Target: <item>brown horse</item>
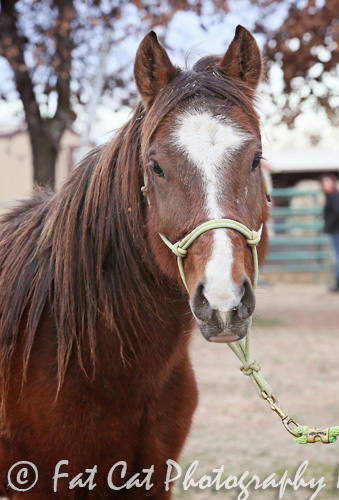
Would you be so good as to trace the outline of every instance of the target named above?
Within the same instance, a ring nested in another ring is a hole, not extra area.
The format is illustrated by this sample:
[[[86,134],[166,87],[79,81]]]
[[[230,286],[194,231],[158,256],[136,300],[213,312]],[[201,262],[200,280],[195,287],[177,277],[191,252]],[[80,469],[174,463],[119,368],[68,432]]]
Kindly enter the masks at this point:
[[[257,231],[268,215],[263,179],[260,168],[261,144],[258,118],[254,108],[255,91],[261,76],[261,57],[253,36],[240,25],[224,57],[203,57],[190,71],[174,67],[152,31],[142,41],[135,60],[135,77],[142,99],[130,120],[109,143],[91,152],[77,167],[58,194],[40,190],[1,219],[0,258],[0,350],[1,412],[0,439],[0,494],[13,499],[170,499],[171,493],[165,486],[168,459],[177,460],[189,430],[197,401],[197,389],[188,354],[189,333],[196,321],[207,340],[229,342],[244,336],[255,305],[252,285],[254,264],[244,236],[230,229],[208,230],[193,243],[184,264],[189,293],[184,289],[173,253],[163,244],[158,232],[175,242],[206,220],[225,217],[234,219]],[[265,226],[259,249],[259,262],[263,261],[267,239]],[[14,465],[20,461],[28,461],[38,469],[37,482],[31,464]],[[147,178],[147,189],[140,191]]]

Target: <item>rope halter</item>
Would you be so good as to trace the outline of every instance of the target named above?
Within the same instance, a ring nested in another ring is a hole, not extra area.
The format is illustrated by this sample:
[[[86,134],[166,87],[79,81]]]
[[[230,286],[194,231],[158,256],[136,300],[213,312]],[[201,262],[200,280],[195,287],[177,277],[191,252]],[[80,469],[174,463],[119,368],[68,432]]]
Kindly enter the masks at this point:
[[[250,351],[250,338],[252,323],[252,318],[250,318],[245,343],[241,340],[231,343],[226,343],[229,347],[236,355],[242,363],[240,369],[242,373],[250,378],[259,396],[268,402],[271,408],[280,418],[287,431],[292,435],[295,442],[302,444],[318,442],[327,443],[335,442],[339,435],[339,427],[323,428],[317,428],[305,426],[301,426],[281,409],[278,400],[274,394],[272,389],[260,373],[261,368],[259,362],[251,358]],[[189,292],[184,272],[183,261],[187,254],[190,246],[200,235],[207,231],[220,228],[232,229],[241,233],[246,239],[252,251],[254,269],[253,270],[253,288],[256,290],[258,278],[258,263],[257,246],[260,241],[262,233],[263,225],[256,231],[252,231],[244,225],[231,219],[215,219],[206,222],[198,226],[181,240],[173,244],[163,235],[159,233],[163,241],[177,257],[178,266],[182,280],[187,291]],[[289,426],[294,425],[293,429]]]

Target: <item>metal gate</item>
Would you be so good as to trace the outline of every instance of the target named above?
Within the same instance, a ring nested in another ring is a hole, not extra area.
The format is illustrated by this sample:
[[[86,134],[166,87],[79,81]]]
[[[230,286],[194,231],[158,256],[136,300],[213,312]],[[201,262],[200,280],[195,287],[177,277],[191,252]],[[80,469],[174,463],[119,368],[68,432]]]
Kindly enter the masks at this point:
[[[323,231],[323,202],[321,190],[302,190],[295,188],[282,188],[272,190],[273,203],[269,225],[270,240],[268,253],[263,271],[267,273],[312,273],[315,281],[319,281],[320,275],[325,273],[328,282],[333,271],[334,264],[330,238]]]

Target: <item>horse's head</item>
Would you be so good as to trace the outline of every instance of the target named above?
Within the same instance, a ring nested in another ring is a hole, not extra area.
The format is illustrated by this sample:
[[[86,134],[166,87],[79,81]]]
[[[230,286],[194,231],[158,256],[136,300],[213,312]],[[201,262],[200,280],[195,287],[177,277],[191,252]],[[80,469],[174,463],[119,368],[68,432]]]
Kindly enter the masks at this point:
[[[232,43],[223,57],[209,56],[198,61],[191,71],[182,71],[174,66],[153,32],[149,33],[140,44],[135,63],[135,78],[144,103],[144,115],[142,127],[142,155],[148,205],[147,225],[154,257],[165,274],[172,279],[180,280],[174,256],[158,236],[161,232],[174,244],[197,226],[208,220],[226,218],[240,222],[252,230],[258,230],[266,221],[268,214],[264,183],[260,167],[261,145],[259,121],[254,108],[255,90],[261,77],[262,67],[260,52],[252,35],[239,25]],[[205,232],[192,243],[184,260],[184,269],[192,312],[205,338],[225,343],[237,340],[246,334],[249,320],[256,306],[253,288],[253,264],[251,251],[243,235],[231,229],[221,228]],[[266,227],[258,248],[260,261],[262,261],[266,248]]]

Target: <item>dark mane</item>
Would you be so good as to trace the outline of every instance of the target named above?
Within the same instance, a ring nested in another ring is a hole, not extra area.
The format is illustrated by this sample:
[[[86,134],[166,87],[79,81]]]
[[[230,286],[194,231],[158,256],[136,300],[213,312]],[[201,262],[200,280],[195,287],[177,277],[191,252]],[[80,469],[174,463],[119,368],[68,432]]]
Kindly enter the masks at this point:
[[[25,341],[24,368],[26,372],[35,334],[41,315],[48,300],[56,323],[58,338],[58,364],[59,386],[62,382],[72,348],[77,347],[79,360],[81,365],[81,344],[86,340],[89,344],[93,365],[95,361],[96,329],[99,321],[119,333],[116,322],[116,313],[122,305],[120,299],[124,290],[129,290],[129,305],[136,310],[136,293],[144,295],[144,307],[153,302],[149,284],[151,269],[147,257],[147,246],[142,207],[144,202],[140,190],[142,179],[139,167],[139,146],[141,107],[139,106],[130,120],[110,143],[91,152],[77,167],[59,193],[54,194],[40,190],[35,192],[32,199],[24,202],[0,219],[0,321],[1,341],[0,375],[4,394],[11,357],[16,345],[20,328],[24,328]],[[137,319],[131,325],[136,330]],[[142,266],[134,264],[142,261]]]
[[[124,357],[124,346],[127,342],[132,349],[131,339],[122,335],[118,319],[122,309],[127,307],[122,298],[128,290],[128,306],[131,311],[129,328],[139,342],[138,332],[147,333],[138,314],[141,296],[144,308],[152,318],[155,313],[153,294],[159,282],[168,283],[155,267],[149,248],[145,226],[145,201],[140,190],[143,183],[143,160],[147,154],[147,145],[160,122],[183,101],[200,97],[219,99],[224,103],[239,106],[257,121],[250,90],[245,84],[235,83],[214,66],[207,57],[196,64],[192,71],[178,72],[176,77],[160,92],[150,110],[145,117],[142,105],[138,106],[130,120],[110,143],[96,149],[84,158],[58,193],[39,190],[35,192],[32,199],[24,202],[0,219],[0,361],[1,395],[6,394],[11,358],[22,332],[24,340],[24,380],[38,324],[43,312],[48,306],[56,324],[58,348],[58,382],[61,387],[71,353],[76,350],[81,367],[83,363],[82,351],[84,342],[88,344],[93,370],[95,366],[98,323],[119,336],[121,356]]]

